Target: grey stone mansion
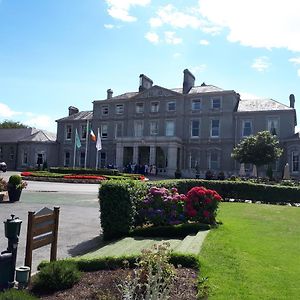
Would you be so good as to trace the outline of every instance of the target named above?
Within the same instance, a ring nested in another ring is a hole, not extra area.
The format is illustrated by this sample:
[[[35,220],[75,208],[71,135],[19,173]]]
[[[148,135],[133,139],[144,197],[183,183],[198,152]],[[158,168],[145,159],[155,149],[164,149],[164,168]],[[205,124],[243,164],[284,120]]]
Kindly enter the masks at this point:
[[[80,111],[75,107],[69,107],[68,116],[57,120],[57,134],[56,138],[44,131],[24,133],[20,138],[9,141],[12,135],[3,132],[16,129],[0,129],[0,160],[5,160],[9,168],[20,169],[36,166],[37,162],[47,161],[48,165],[55,166],[83,167],[96,168],[96,161],[99,167],[111,165],[121,170],[128,164],[155,165],[159,174],[173,177],[176,170],[181,170],[183,177],[195,177],[195,166],[202,177],[208,169],[216,173],[223,171],[226,175],[237,174],[241,166],[231,158],[232,149],[243,138],[264,130],[268,130],[277,135],[284,151],[283,156],[273,166],[274,174],[280,177],[284,166],[288,161],[292,177],[299,178],[300,139],[298,133],[295,134],[296,119],[295,100],[294,94],[289,96],[289,107],[272,99],[242,99],[236,91],[223,89],[206,83],[196,86],[193,74],[187,68],[183,73],[183,84],[181,88],[170,89],[153,84],[152,80],[143,74],[139,75],[139,85],[136,91],[114,96],[112,90],[108,88],[106,99],[93,101],[93,109],[89,111]],[[90,129],[98,136],[98,131],[101,137],[102,149],[97,151],[96,142],[90,139]],[[74,147],[76,131],[80,140],[80,147]],[[250,173],[252,166],[248,165],[245,170]],[[9,139],[4,139],[5,134]]]

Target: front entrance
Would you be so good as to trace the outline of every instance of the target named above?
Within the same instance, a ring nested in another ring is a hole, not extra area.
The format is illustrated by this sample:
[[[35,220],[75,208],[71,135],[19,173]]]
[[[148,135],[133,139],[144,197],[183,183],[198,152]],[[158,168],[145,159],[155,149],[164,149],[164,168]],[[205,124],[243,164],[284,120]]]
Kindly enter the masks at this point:
[[[142,146],[144,147],[139,147],[138,156],[138,163],[141,165],[149,165],[150,149],[150,147],[148,147]]]

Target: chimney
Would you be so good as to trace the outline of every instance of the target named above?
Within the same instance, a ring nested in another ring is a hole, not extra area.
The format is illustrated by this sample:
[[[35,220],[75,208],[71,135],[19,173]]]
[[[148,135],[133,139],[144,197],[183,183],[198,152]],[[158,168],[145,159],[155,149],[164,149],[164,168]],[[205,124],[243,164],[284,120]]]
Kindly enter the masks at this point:
[[[294,108],[295,104],[295,96],[292,94],[290,94],[289,99],[290,103],[290,107],[293,108]]]
[[[78,108],[74,107],[75,106],[71,106],[68,108],[69,112],[69,116],[73,115],[79,112]]]
[[[107,99],[111,99],[113,95],[113,90],[109,89],[107,91]]]
[[[153,83],[153,81],[149,78],[143,74],[140,74],[139,79],[140,77],[139,92],[143,92],[143,91],[152,87]]]
[[[193,86],[194,88],[195,79],[194,75],[187,69],[186,69],[182,72],[184,73],[183,88],[183,94],[188,94],[188,93]]]

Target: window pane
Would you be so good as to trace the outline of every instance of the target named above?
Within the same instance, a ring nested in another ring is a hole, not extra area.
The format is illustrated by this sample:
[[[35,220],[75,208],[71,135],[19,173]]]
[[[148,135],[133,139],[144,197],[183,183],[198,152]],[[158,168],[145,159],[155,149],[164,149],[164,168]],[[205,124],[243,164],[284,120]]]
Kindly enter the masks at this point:
[[[293,164],[292,168],[293,172],[298,172],[299,170],[299,153],[297,152],[292,152],[292,164]]]
[[[175,129],[175,125],[174,121],[166,121],[166,136],[174,136]]]
[[[102,106],[102,111],[101,109],[102,115],[108,115],[109,110],[108,112],[108,106]]]
[[[159,110],[159,103],[157,102],[152,102],[151,105],[151,112],[158,112]]]
[[[167,106],[167,110],[170,111],[175,111],[176,109],[176,102],[172,101],[173,102],[168,102]]]
[[[213,98],[212,101],[212,108],[215,109],[220,109],[221,105],[221,99],[219,98]]]
[[[103,138],[107,138],[108,136],[108,125],[104,124],[102,125],[101,126],[101,137]]]
[[[117,104],[116,107],[116,114],[122,114],[124,111],[124,105],[122,104]]]
[[[191,126],[191,136],[194,137],[199,137],[200,133],[200,121],[198,120],[193,120]]]
[[[250,136],[252,133],[252,122],[250,121],[244,121],[243,124],[243,136]]]
[[[279,120],[276,118],[271,118],[269,119],[268,120],[268,131],[270,131],[273,135],[277,135],[279,131]]]
[[[143,122],[141,121],[137,121],[136,120],[134,129],[135,131],[135,137],[142,137],[143,135]]]
[[[200,100],[192,100],[192,110],[200,110],[201,108],[201,104]]]
[[[150,123],[150,135],[157,135],[158,133],[158,123],[157,121],[153,121],[151,122]]]
[[[143,113],[144,111],[144,104],[142,103],[137,103],[136,106],[136,113]]]
[[[219,120],[211,120],[211,137],[219,137]]]
[[[214,152],[210,154],[210,168],[211,170],[215,170],[219,169],[219,161],[218,157],[219,159],[218,153],[214,153]]]

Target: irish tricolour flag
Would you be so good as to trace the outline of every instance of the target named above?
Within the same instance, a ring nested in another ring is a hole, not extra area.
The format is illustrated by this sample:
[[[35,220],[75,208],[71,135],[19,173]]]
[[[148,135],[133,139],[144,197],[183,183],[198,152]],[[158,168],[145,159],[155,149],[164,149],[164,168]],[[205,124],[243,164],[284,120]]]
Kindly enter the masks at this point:
[[[90,131],[90,136],[91,140],[95,142],[96,140],[96,136],[92,129]]]

